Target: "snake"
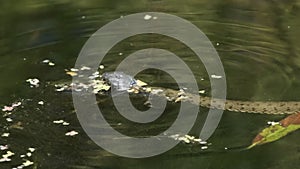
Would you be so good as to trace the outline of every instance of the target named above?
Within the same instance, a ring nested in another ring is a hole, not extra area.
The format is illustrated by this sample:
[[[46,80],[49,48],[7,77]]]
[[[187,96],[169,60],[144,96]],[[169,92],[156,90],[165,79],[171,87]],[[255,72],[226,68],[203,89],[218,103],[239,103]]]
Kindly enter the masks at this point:
[[[228,99],[224,100],[208,97],[210,96],[200,96],[196,94],[189,93],[182,90],[178,90],[160,87],[146,87],[138,86],[137,81],[135,78],[122,72],[107,72],[102,74],[101,78],[101,82],[107,83],[112,88],[119,92],[122,92],[131,90],[131,92],[138,93],[142,92],[147,94],[151,93],[159,96],[164,97],[169,101],[176,102],[183,101],[198,105],[201,107],[209,108],[222,109],[227,111],[236,112],[252,113],[276,115],[283,114],[292,114],[300,112],[300,102],[296,101],[250,101],[232,100]],[[220,103],[224,102],[224,107]],[[74,83],[73,86],[74,89]]]

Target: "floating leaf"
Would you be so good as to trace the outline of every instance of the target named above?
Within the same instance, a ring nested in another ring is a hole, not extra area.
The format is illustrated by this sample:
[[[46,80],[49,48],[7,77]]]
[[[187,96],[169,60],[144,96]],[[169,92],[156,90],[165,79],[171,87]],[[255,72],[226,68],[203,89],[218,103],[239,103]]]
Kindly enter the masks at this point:
[[[294,131],[300,129],[300,113],[298,113],[289,116],[282,120],[278,123],[272,123],[274,124],[270,126],[261,131],[253,140],[251,145],[247,148],[251,148],[257,145],[260,145],[272,142],[280,139],[281,138]]]

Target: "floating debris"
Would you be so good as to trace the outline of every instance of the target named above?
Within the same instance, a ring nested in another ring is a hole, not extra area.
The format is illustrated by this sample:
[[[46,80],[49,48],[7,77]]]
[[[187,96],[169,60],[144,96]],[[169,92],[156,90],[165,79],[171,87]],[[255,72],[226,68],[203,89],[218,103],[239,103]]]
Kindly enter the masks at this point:
[[[104,69],[104,65],[100,65],[99,67],[102,71]]]
[[[39,101],[38,104],[40,105],[44,105],[44,102],[43,101]]]
[[[124,54],[120,52],[119,55],[122,56]]]
[[[78,134],[78,132],[73,130],[74,131],[71,131],[64,134],[67,136],[74,136]]]
[[[2,156],[3,158],[7,158],[12,156],[16,154],[10,151],[7,151],[5,155],[4,153]]]
[[[83,71],[86,70],[91,70],[91,68],[86,66],[83,66],[79,69]]]
[[[136,85],[140,87],[143,87],[148,85],[148,84],[140,80],[136,80]]]
[[[272,126],[275,125],[279,125],[280,123],[279,122],[269,121],[268,120],[267,124]]]
[[[30,147],[27,149],[31,152],[34,152],[35,150],[35,148],[31,147]]]
[[[0,136],[3,137],[9,137],[10,133],[4,133]]]
[[[87,77],[90,79],[95,79],[99,77],[100,77],[100,75],[98,71],[94,72],[91,76]]]
[[[183,141],[188,144],[191,142],[188,138],[184,137],[179,137],[178,139],[179,141]]]
[[[52,122],[55,124],[61,124],[65,126],[69,125],[70,123],[67,122],[63,120],[56,120]]]
[[[75,72],[71,71],[67,71],[66,74],[71,76],[74,77],[72,76],[76,76],[79,75]]]
[[[185,139],[186,138],[190,140],[194,140],[196,138],[193,136],[185,135]]]
[[[144,16],[144,20],[149,20],[153,17],[152,16],[147,14],[147,15]]]
[[[23,103],[19,102],[15,102],[17,103],[14,103],[10,106],[3,106],[5,107],[1,110],[5,112],[6,111],[11,111],[15,108],[21,105]]]
[[[6,118],[7,123],[8,122],[12,122],[13,120],[10,118]]]
[[[3,150],[1,151],[6,150],[8,149],[8,145],[0,145],[0,150]]]
[[[66,122],[63,122],[62,125],[67,126],[71,123]]]
[[[78,72],[80,70],[76,68],[71,68],[70,71],[74,72]]]
[[[51,61],[47,59],[46,59],[41,62],[45,63],[49,63]]]
[[[101,91],[106,91],[110,90],[110,85],[104,83],[104,81],[100,80],[92,80],[91,85],[93,88],[93,93],[96,94],[100,92]]]
[[[23,164],[25,167],[28,166],[35,164],[34,163],[28,160],[26,160]]]
[[[27,155],[21,154],[20,157],[22,158],[24,158],[22,159],[26,161],[24,162],[20,165],[16,167],[12,168],[13,169],[23,169],[23,168],[34,164],[35,163],[27,159],[23,159],[26,157],[31,157],[33,152],[36,151],[34,150],[36,149],[31,147],[27,149],[30,151],[25,154]]]
[[[55,124],[60,124],[64,122],[64,120],[56,120],[52,122]]]
[[[204,150],[208,149],[208,146],[202,146],[201,149]]]
[[[11,111],[15,108],[8,106],[3,106],[5,107],[1,110],[4,111]]]
[[[169,138],[173,138],[171,139],[182,141],[187,144],[192,143],[204,143],[204,141],[203,141],[199,138],[194,137],[196,136],[192,136],[188,135],[180,136],[180,134],[176,134],[169,136]]]
[[[31,79],[32,78],[28,79],[27,78],[26,82],[30,83],[30,87],[39,87],[39,81],[40,83],[39,79],[35,78]]]
[[[56,91],[61,92],[65,90],[65,89],[69,87],[67,85],[66,88],[64,87],[59,88],[55,89]]]
[[[205,90],[200,90],[199,92],[200,94],[204,94],[205,92]]]
[[[207,144],[207,142],[205,141],[199,141],[199,143],[203,145]]]
[[[77,71],[78,73],[79,69],[73,68],[69,69],[71,70],[65,69],[67,75],[69,75],[73,77],[73,76],[77,76],[78,75]]]
[[[221,79],[223,77],[219,75],[213,75],[215,74],[211,75],[211,78],[217,79]]]
[[[52,62],[48,59],[46,59],[42,61],[44,63],[49,65],[50,66],[55,66],[55,63]]]
[[[0,162],[7,162],[12,161],[10,160],[12,159],[8,158],[2,157],[4,158],[0,158]]]

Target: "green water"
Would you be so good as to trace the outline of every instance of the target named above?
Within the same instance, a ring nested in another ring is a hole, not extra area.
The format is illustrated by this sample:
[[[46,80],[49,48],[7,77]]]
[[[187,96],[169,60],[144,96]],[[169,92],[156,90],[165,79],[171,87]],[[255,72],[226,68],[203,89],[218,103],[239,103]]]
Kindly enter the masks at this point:
[[[8,145],[10,151],[15,153],[10,162],[0,162],[0,168],[4,169],[18,166],[27,159],[35,163],[27,168],[80,168],[91,169],[142,168],[226,169],[230,168],[241,169],[263,169],[267,168],[278,169],[299,169],[300,151],[299,139],[300,132],[296,132],[276,142],[244,151],[258,132],[266,126],[266,122],[280,120],[285,116],[257,115],[242,113],[225,112],[219,125],[213,136],[207,141],[212,144],[203,152],[199,146],[181,143],[171,150],[158,156],[142,159],[132,159],[120,157],[105,151],[96,145],[83,131],[75,115],[70,93],[57,93],[49,83],[60,80],[72,80],[65,73],[65,69],[72,68],[83,45],[94,32],[109,22],[126,15],[145,11],[163,12],[175,15],[190,21],[203,31],[211,41],[220,55],[226,74],[228,98],[240,100],[292,100],[299,101],[300,87],[299,75],[300,61],[300,19],[300,1],[293,0],[287,1],[248,1],[244,0],[218,1],[195,0],[185,1],[174,0],[170,1],[150,0],[135,1],[131,0],[69,1],[45,1],[30,0],[26,1],[0,1],[0,12],[0,106],[9,105],[16,101],[22,101],[22,106],[18,108],[9,116],[13,121],[9,123],[5,117],[0,116],[0,134],[10,132],[9,137],[0,137],[0,145]],[[127,56],[133,52],[144,48],[157,47],[169,50],[181,57],[194,72],[201,88],[210,90],[207,74],[202,64],[188,48],[173,39],[158,35],[140,35],[126,39],[115,46],[104,59],[105,71],[111,71]],[[132,124],[121,118],[111,106],[110,99],[105,99],[101,105],[113,125],[123,122],[119,130],[130,135],[140,134],[145,129],[149,135],[157,133],[168,127],[176,115],[178,105],[170,104],[165,115],[153,125],[143,126]],[[174,87],[174,80],[160,71],[149,70],[139,74],[139,78],[152,85],[168,87]],[[41,81],[39,88],[30,88],[25,80],[35,77]],[[196,135],[200,132],[201,121],[195,125],[190,134]],[[31,157],[19,157],[27,152],[29,147],[36,148]],[[60,119],[69,122],[68,126],[57,125],[52,122]],[[72,130],[80,133],[73,137],[65,136],[65,133]],[[21,121],[22,129],[6,128]],[[45,59],[51,60],[55,65],[54,67],[41,62]],[[204,116],[208,109],[201,109],[198,122]],[[37,104],[43,99],[44,105]],[[0,155],[5,154],[6,150],[2,150]]]

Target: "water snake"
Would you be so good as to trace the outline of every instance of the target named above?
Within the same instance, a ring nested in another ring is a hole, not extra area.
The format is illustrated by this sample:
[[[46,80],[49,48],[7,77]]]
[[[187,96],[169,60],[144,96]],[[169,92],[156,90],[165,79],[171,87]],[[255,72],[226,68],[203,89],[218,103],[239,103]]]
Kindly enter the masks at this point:
[[[220,100],[205,96],[200,96],[199,102],[195,102],[197,95],[186,92],[179,90],[170,89],[159,87],[141,87],[137,85],[137,80],[130,76],[122,72],[109,72],[102,74],[101,79],[97,84],[104,83],[101,85],[109,85],[118,91],[125,91],[131,89],[135,89],[130,92],[136,91],[136,93],[143,92],[148,94],[151,92],[155,94],[166,98],[170,101],[178,102],[179,101],[187,101],[191,103],[196,104],[202,107],[211,108],[219,108],[218,103]],[[232,111],[237,112],[258,113],[265,114],[292,114],[300,112],[300,102],[298,101],[246,101],[232,100],[226,99],[225,104],[224,110]],[[73,87],[77,85],[73,83]]]

